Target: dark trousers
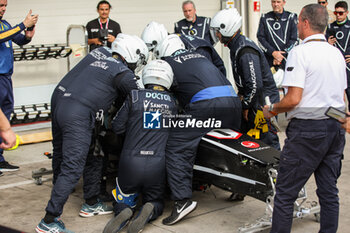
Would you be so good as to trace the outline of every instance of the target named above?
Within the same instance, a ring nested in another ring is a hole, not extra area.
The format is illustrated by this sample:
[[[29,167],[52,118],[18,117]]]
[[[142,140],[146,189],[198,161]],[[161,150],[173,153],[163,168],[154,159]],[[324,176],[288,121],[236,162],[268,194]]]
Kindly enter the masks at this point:
[[[7,119],[10,120],[10,117],[13,110],[14,105],[13,88],[12,84],[11,75],[0,74],[0,107]],[[0,149],[0,162],[6,161],[5,160],[3,156],[3,149]],[[2,138],[0,138],[0,143],[2,142]]]
[[[277,134],[277,130],[268,120],[268,127],[269,129],[267,133],[261,133],[261,138],[259,139],[268,145],[278,150],[281,150],[279,140],[279,138]]]
[[[53,155],[52,165],[53,169],[53,185],[51,197],[46,208],[47,212],[55,216],[62,215],[63,207],[72,191],[78,182],[82,174],[84,174],[84,198],[87,199],[98,195],[100,190],[99,185],[101,176],[102,160],[93,156],[88,156],[89,147],[91,143],[92,134],[94,127],[94,114],[91,109],[73,100],[67,99],[60,96],[55,92],[52,99],[52,113]]]
[[[338,190],[336,184],[341,172],[341,161],[343,157],[343,151],[345,143],[345,132],[341,127],[340,123],[333,119],[323,120],[308,120],[292,119],[287,128],[285,144],[281,154],[276,186],[276,194],[274,202],[274,206],[271,232],[276,233],[289,233],[291,230],[293,215],[293,203],[297,198],[299,192],[308,180],[311,175],[314,174],[317,186],[316,192],[318,196],[321,209],[320,216],[320,232],[325,233],[336,233],[338,225],[339,205]]]
[[[123,149],[119,163],[118,178],[118,184],[123,193],[128,194],[137,193],[142,196],[142,203],[151,202],[154,206],[152,220],[155,219],[163,213],[164,205],[165,174],[165,157],[164,152],[160,154],[156,154],[151,156],[141,156],[133,150],[129,150]],[[164,145],[159,145],[160,147],[164,147]],[[123,205],[117,203],[117,205]]]
[[[171,198],[175,200],[191,199],[192,195],[192,187],[193,167],[196,155],[197,148],[202,136],[212,130],[212,128],[181,128],[172,128],[168,140],[166,151],[166,168],[168,184],[171,190]],[[223,98],[218,98],[191,103],[186,106],[184,114],[192,116],[189,119],[205,120],[213,118],[222,122],[221,128],[229,128],[240,131],[241,115],[241,104],[238,98],[233,98],[225,97]],[[179,119],[186,120],[185,118],[181,118]]]

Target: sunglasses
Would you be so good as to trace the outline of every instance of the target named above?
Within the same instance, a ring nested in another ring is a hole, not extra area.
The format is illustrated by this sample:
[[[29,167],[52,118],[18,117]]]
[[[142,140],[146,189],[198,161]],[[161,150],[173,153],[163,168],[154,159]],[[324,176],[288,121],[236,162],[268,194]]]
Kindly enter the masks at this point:
[[[318,4],[324,5],[325,3],[326,5],[326,1],[319,1]]]
[[[333,11],[334,15],[338,15],[341,16],[347,12],[343,11],[334,11],[334,13]]]

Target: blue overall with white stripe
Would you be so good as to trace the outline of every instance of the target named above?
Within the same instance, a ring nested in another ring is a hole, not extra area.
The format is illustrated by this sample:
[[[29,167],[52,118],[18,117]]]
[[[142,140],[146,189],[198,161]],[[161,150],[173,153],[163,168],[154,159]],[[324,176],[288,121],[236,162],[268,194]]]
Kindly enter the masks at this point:
[[[7,21],[0,18],[0,106],[6,117],[10,119],[11,112],[13,111],[14,102],[13,95],[13,89],[11,76],[13,72],[13,63],[14,61],[13,54],[12,41],[19,45],[24,45],[30,42],[30,40],[26,39],[25,35],[20,33],[26,28],[22,22],[14,27],[11,26]],[[0,148],[0,162],[4,162],[3,152]],[[2,140],[0,137],[0,144]]]
[[[174,33],[177,33],[187,35],[196,36],[200,38],[204,39],[210,43],[210,44],[214,44],[214,43],[210,35],[209,28],[210,30],[210,18],[206,17],[198,16],[196,14],[196,18],[195,22],[190,22],[185,19],[183,19],[175,23],[174,29]]]
[[[331,34],[331,30],[335,31],[335,35],[336,39],[335,47],[337,47],[345,57],[345,55],[350,55],[350,20],[347,18],[344,22],[340,23],[336,21],[328,25],[325,36],[326,36],[327,41]],[[350,63],[347,63],[347,81],[348,87],[346,90],[346,94],[349,101],[350,98]],[[349,110],[350,108],[350,100],[348,104]]]
[[[179,50],[171,56],[165,58],[172,68],[174,73],[174,82],[171,88],[182,109],[182,116],[178,118],[179,121],[208,122],[207,127],[200,127],[200,124],[196,124],[196,127],[186,127],[176,126],[172,127],[169,137],[166,149],[166,164],[168,183],[172,192],[171,197],[174,200],[179,200],[190,199],[192,196],[192,187],[193,167],[196,155],[197,148],[202,136],[214,128],[213,123],[221,121],[221,128],[228,128],[240,130],[241,116],[241,103],[230,83],[222,73],[207,59],[202,55],[198,53],[185,50]]]
[[[272,67],[274,58],[273,59],[272,53],[275,51],[284,51],[286,52],[284,56],[286,57],[288,51],[289,51],[297,44],[298,38],[297,29],[297,25],[298,19],[296,14],[284,11],[280,14],[272,11],[261,15],[257,36],[259,43],[260,48],[263,50],[268,62],[270,67]],[[280,68],[284,69],[285,65],[285,61],[283,61]]]

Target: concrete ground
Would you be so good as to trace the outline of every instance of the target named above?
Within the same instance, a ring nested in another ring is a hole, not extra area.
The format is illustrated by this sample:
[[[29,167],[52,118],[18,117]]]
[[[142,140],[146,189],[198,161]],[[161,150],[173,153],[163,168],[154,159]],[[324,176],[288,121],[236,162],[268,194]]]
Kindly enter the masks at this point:
[[[35,232],[34,229],[44,215],[44,210],[49,199],[52,186],[50,179],[41,185],[36,185],[31,177],[33,170],[44,167],[49,169],[52,161],[48,159],[42,154],[47,151],[51,153],[52,147],[50,142],[27,145],[24,145],[13,151],[9,151],[5,152],[5,157],[9,162],[20,166],[20,170],[15,172],[4,172],[4,176],[0,177],[0,225],[9,227],[25,232]],[[161,223],[162,219],[170,214],[171,208],[171,203],[168,199],[163,216],[145,227],[144,232],[161,233],[184,233],[189,232],[194,233],[198,232],[215,233],[237,232],[238,228],[246,223],[252,222],[264,214],[265,207],[265,203],[247,196],[243,202],[232,202],[227,200],[231,193],[213,187],[205,192],[194,192],[193,199],[199,202],[196,210],[180,222],[172,226],[166,226]],[[65,206],[63,215],[61,216],[67,228],[77,233],[95,233],[102,232],[106,223],[112,218],[112,215],[97,216],[90,218],[84,218],[77,216],[83,202],[82,195],[82,184],[80,181],[76,188],[76,192],[72,193]],[[348,156],[350,152],[350,143],[346,143],[345,156],[343,163],[342,174],[339,180],[338,186],[340,191],[340,211],[339,228],[338,232],[343,233],[348,232],[347,228],[350,224],[350,199],[345,197],[350,191],[350,160]],[[314,216],[308,216],[302,219],[294,219],[292,232],[299,233],[303,233],[318,232],[319,225],[315,220]],[[308,202],[316,200],[315,191],[315,183],[312,176],[307,185],[307,189],[309,197]],[[285,137],[284,133],[280,133],[280,141],[283,143]],[[347,139],[350,140],[350,135],[347,135]],[[51,176],[45,176],[46,179]]]

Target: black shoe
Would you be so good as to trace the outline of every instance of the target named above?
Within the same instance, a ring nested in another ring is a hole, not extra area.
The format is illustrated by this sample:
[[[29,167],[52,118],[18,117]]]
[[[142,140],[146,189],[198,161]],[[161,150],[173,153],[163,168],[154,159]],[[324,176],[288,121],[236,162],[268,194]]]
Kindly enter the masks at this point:
[[[195,209],[197,205],[197,202],[190,200],[184,200],[180,201],[176,201],[174,205],[174,207],[170,216],[164,219],[163,219],[162,223],[165,225],[171,225],[177,222],[187,215]]]
[[[133,211],[129,208],[125,208],[125,209],[121,211],[118,215],[111,219],[106,225],[103,231],[103,233],[115,233],[119,232],[126,226],[133,214]]]
[[[8,161],[2,161],[4,162],[0,162],[0,171],[4,172],[5,171],[15,171],[19,170],[19,167],[17,166],[12,165],[7,162]]]
[[[236,202],[240,201],[243,201],[245,197],[245,195],[243,194],[236,193],[232,193],[230,197],[227,199],[230,201],[238,201]]]
[[[148,202],[144,204],[137,217],[132,220],[129,225],[128,228],[127,232],[130,233],[138,233],[142,231],[146,223],[152,218],[154,206],[152,203]]]
[[[0,170],[0,176],[3,176],[3,174]]]

